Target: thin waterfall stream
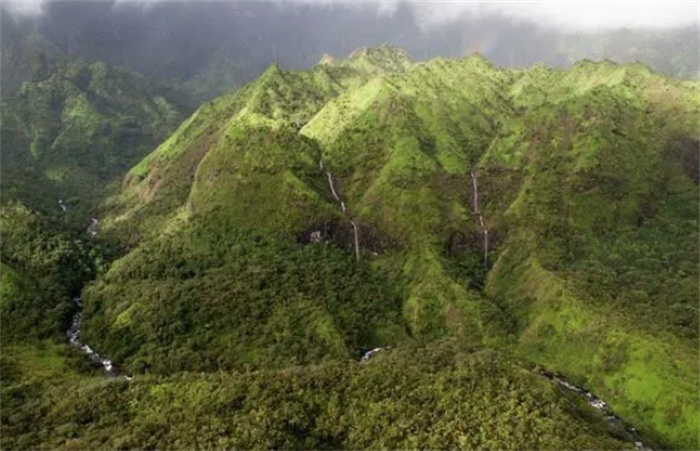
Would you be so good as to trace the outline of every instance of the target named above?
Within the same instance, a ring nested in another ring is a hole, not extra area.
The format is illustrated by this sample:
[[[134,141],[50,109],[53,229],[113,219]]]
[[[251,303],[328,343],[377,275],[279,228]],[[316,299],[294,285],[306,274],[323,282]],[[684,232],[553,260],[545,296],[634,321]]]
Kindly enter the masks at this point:
[[[319,159],[319,165],[320,169],[325,172],[328,182],[329,187],[333,196],[338,203],[340,207],[341,211],[344,216],[348,216],[346,205],[339,195],[335,188],[332,176],[330,171],[326,170],[322,159]],[[359,263],[360,259],[359,238],[358,229],[356,224],[354,220],[350,216],[350,223],[353,229],[354,245],[356,259]]]
[[[488,259],[489,245],[488,236],[489,232],[480,209],[478,185],[476,174],[474,168],[472,168],[470,173],[472,182],[472,208],[475,214],[478,215],[479,225],[483,235],[484,253],[484,266],[488,266]]]

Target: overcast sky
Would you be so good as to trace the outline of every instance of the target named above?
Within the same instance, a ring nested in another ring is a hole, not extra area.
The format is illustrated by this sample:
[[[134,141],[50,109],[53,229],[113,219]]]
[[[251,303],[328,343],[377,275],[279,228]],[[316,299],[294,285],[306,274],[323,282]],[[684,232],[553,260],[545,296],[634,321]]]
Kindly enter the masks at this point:
[[[566,28],[589,29],[627,26],[664,27],[699,23],[700,0],[680,1],[513,1],[496,1],[486,2],[447,0],[411,2],[423,25],[431,27],[450,20],[464,13],[473,14],[485,14],[497,12],[514,17],[533,20],[541,25],[554,25]],[[391,14],[395,6],[395,0],[372,1],[368,0],[356,0],[352,3],[376,4],[382,13]],[[40,10],[41,1],[33,0],[26,0],[19,2],[13,2],[13,8],[26,12],[36,12]],[[306,3],[326,3],[328,0],[294,0]],[[280,0],[288,3],[292,0]]]
[[[696,1],[659,1],[653,2],[631,1],[570,1],[528,2],[524,1],[496,2],[459,2],[453,1],[416,3],[414,7],[421,11],[423,17],[438,23],[454,15],[456,11],[463,10],[486,12],[496,11],[511,16],[533,20],[542,25],[546,24],[587,29],[600,27],[641,26],[664,27],[697,23],[700,3]]]

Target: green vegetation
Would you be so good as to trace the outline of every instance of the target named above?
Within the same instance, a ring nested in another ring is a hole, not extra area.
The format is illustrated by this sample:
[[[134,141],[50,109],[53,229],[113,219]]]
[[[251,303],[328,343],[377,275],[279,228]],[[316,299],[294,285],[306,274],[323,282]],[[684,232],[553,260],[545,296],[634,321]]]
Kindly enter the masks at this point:
[[[85,340],[120,362],[128,372],[170,374],[180,371],[214,371],[218,369],[274,368],[359,357],[362,350],[373,347],[375,343],[388,344],[400,341],[405,334],[398,317],[399,303],[386,278],[363,265],[356,267],[349,256],[333,246],[322,245],[306,246],[268,239],[258,232],[242,233],[233,228],[223,228],[209,216],[192,220],[187,228],[148,243],[115,263],[105,277],[84,292],[89,318],[85,324]]]
[[[35,447],[57,449],[116,448],[299,449],[450,448],[473,449],[633,449],[633,445],[614,439],[589,407],[566,399],[547,381],[508,363],[499,355],[490,351],[466,353],[452,342],[444,342],[425,347],[412,347],[383,352],[365,365],[349,362],[289,368],[279,371],[228,373],[180,374],[168,377],[136,377],[131,383],[121,380],[71,380],[43,393],[41,400],[16,412],[2,411],[4,448]],[[40,417],[42,422],[41,432],[25,426]],[[3,406],[18,392],[3,391]]]
[[[134,382],[91,380],[88,371],[67,361],[81,380],[40,386],[9,425],[8,445],[59,448],[112,447],[175,448],[498,448],[619,449],[598,416],[522,366],[543,365],[606,399],[615,413],[637,427],[645,441],[665,447],[698,447],[698,259],[698,84],[671,80],[640,66],[582,61],[566,72],[541,66],[516,70],[497,69],[482,57],[414,63],[399,48],[359,49],[346,60],[326,58],[309,71],[293,72],[272,65],[257,81],[203,106],[124,177],[121,191],[104,202],[99,240],[125,253],[83,289],[85,341],[135,376]],[[372,347],[394,345],[363,366],[350,362]],[[19,427],[30,418],[41,418],[43,435]],[[351,219],[357,228],[361,259],[355,262]],[[23,282],[23,275],[7,272],[7,291]],[[484,226],[475,212],[474,171]],[[328,187],[328,170],[346,213]],[[488,230],[488,266],[484,266],[484,228]],[[78,383],[78,395],[57,400]],[[29,312],[40,305],[18,300]],[[31,354],[18,345],[16,355]]]
[[[105,194],[118,187],[116,183],[126,169],[140,160],[155,144],[168,135],[181,118],[178,108],[169,103],[152,83],[133,73],[101,63],[89,63],[78,61],[53,62],[39,81],[24,83],[18,91],[3,100],[0,135],[3,144],[2,161],[2,204],[15,199],[45,214],[54,216],[62,213],[57,201],[62,200],[70,214],[65,216],[65,222],[84,229]]]
[[[0,312],[2,316],[2,345],[18,342],[27,342],[50,338],[62,337],[72,309],[69,296],[78,294],[83,284],[95,276],[95,267],[101,264],[97,247],[91,251],[83,241],[73,239],[69,234],[59,232],[60,226],[49,221],[19,203],[10,203],[0,210],[1,255]]]

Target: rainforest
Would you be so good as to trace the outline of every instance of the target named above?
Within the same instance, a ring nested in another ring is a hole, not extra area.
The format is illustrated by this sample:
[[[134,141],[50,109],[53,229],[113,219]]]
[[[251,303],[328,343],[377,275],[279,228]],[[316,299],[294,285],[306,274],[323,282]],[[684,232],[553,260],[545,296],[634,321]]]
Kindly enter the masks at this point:
[[[166,41],[148,41],[154,59],[144,57],[145,48],[114,37],[89,43],[78,39],[98,13],[60,28],[71,2],[54,2],[37,19],[3,11],[0,212],[0,441],[3,449],[697,449],[700,445],[700,321],[698,299],[700,87],[690,54],[680,50],[671,63],[650,54],[667,39],[656,37],[633,63],[620,51],[594,61],[566,35],[576,61],[546,64],[546,50],[520,65],[493,63],[500,53],[431,54],[418,59],[399,45],[373,42],[342,54],[322,52],[314,62],[297,67],[251,53],[219,48],[204,63],[183,50],[187,71],[155,50]],[[116,3],[101,24],[112,28],[133,7]],[[320,6],[276,6],[274,14],[291,16]],[[140,21],[157,10],[178,16],[166,2],[139,13]],[[263,21],[266,6],[251,6],[246,20]],[[405,3],[391,16],[371,15],[376,21],[398,21]],[[443,44],[425,40],[426,53]],[[345,5],[347,15],[369,12]]]

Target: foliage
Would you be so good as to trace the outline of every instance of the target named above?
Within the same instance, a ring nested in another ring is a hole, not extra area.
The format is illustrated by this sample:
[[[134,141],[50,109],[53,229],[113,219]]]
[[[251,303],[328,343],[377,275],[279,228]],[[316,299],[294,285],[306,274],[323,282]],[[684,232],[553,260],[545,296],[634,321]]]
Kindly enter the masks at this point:
[[[73,238],[70,233],[62,232],[60,225],[54,224],[19,203],[10,203],[0,209],[0,233],[2,237],[0,252],[2,263],[0,290],[0,313],[2,317],[2,346],[10,343],[48,338],[62,337],[72,309],[70,296],[78,295],[84,283],[95,276],[96,266],[101,264],[100,249],[89,249],[85,242]]]
[[[167,135],[181,118],[178,108],[168,102],[151,82],[133,73],[101,63],[88,63],[77,60],[67,60],[54,64],[45,78],[35,82],[24,83],[21,89],[3,100],[1,121],[2,157],[2,203],[18,200],[48,215],[57,216],[61,213],[60,200],[71,214],[64,219],[72,225],[82,229],[104,194],[115,187],[110,184],[129,167],[141,159],[152,146]]]
[[[361,351],[400,340],[404,333],[397,317],[397,297],[392,292],[386,276],[363,265],[358,267],[350,264],[350,257],[330,244],[305,245],[293,244],[268,238],[257,231],[244,232],[212,226],[211,217],[201,217],[184,229],[142,246],[114,264],[108,273],[96,284],[89,287],[84,294],[88,316],[84,329],[85,339],[102,352],[118,360],[128,371],[169,374],[179,371],[214,371],[218,369],[276,367],[358,357]]]
[[[455,61],[412,62],[395,48],[361,50],[343,62],[328,58],[309,71],[286,71],[274,64],[257,81],[201,107],[159,147],[127,173],[120,192],[103,203],[102,237],[127,252],[85,289],[85,340],[138,377],[133,385],[95,381],[82,387],[88,400],[99,395],[112,401],[102,411],[86,400],[65,404],[67,415],[44,416],[52,431],[41,437],[17,431],[8,438],[49,447],[91,446],[101,439],[115,447],[200,447],[249,447],[393,447],[538,448],[616,447],[594,426],[595,440],[573,427],[561,409],[532,401],[503,381],[520,374],[510,366],[516,359],[548,366],[603,397],[622,418],[665,447],[697,447],[697,378],[698,313],[696,301],[698,224],[698,84],[667,79],[641,66],[583,61],[567,71],[538,67],[513,70],[498,69],[478,55]],[[465,354],[491,347],[505,351],[500,357],[443,370],[439,341],[448,336]],[[347,361],[376,346],[391,344],[401,349],[360,369]],[[211,394],[230,386],[252,395],[250,404],[238,395],[218,410]],[[461,372],[468,367],[469,390],[459,391]],[[522,392],[550,396],[527,381]],[[41,441],[64,433],[78,441]],[[356,228],[361,261],[352,255]],[[484,227],[489,231],[488,255],[484,256]],[[324,389],[328,370],[334,389]],[[295,386],[291,375],[309,381]]]
[[[31,447],[42,449],[126,448],[291,449],[457,448],[462,449],[620,449],[633,446],[611,438],[601,418],[593,420],[591,408],[571,402],[546,380],[505,362],[501,356],[492,352],[466,353],[447,341],[426,347],[410,347],[382,352],[365,365],[345,362],[273,371],[201,374],[185,373],[168,377],[135,377],[131,383],[121,380],[96,380],[65,383],[11,412],[3,408],[3,448]],[[3,403],[17,394],[17,390],[3,389]],[[38,427],[28,429],[22,426],[36,418]]]

